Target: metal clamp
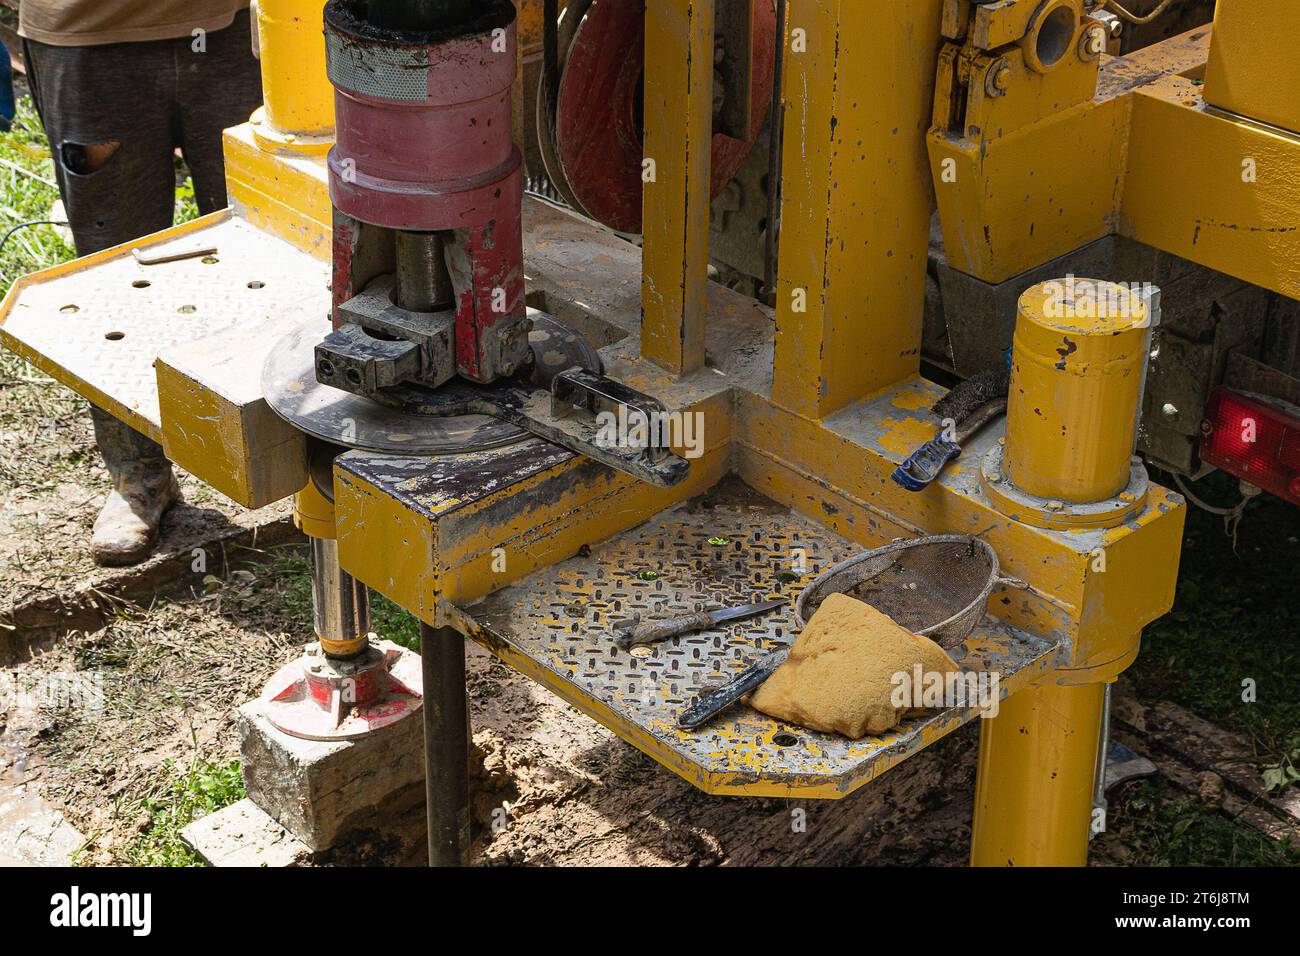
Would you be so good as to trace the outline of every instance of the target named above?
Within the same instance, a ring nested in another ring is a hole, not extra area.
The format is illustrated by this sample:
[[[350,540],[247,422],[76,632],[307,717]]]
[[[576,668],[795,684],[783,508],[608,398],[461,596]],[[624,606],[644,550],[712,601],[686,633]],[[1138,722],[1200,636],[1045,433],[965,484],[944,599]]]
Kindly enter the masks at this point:
[[[942,430],[936,437],[920,447],[891,474],[892,480],[908,491],[917,492],[924,490],[937,478],[946,464],[960,456],[961,452],[960,446],[946,439]]]

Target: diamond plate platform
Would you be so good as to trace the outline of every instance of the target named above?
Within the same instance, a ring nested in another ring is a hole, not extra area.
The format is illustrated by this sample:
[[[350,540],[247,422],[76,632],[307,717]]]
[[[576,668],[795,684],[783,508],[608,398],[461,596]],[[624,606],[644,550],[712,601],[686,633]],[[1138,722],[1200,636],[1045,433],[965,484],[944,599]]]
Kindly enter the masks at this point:
[[[155,440],[162,441],[155,360],[166,349],[237,326],[267,327],[316,319],[327,329],[330,305],[329,266],[235,217],[228,209],[124,246],[116,247],[16,280],[0,312],[0,342],[57,380]],[[132,254],[133,247],[151,258],[190,249],[215,248],[213,254],[150,265],[141,264]]]
[[[450,621],[486,648],[705,791],[720,794],[840,798],[976,716],[971,708],[954,708],[911,719],[885,735],[854,741],[773,720],[741,703],[696,732],[677,729],[676,718],[703,689],[730,680],[756,657],[792,640],[793,600],[820,570],[863,549],[813,521],[773,503],[731,478],[712,492],[659,515],[647,523],[465,607]],[[1057,646],[986,616],[964,646],[963,670],[999,673],[1003,697],[1055,668]],[[613,640],[612,623],[636,612],[655,617],[778,598],[789,596],[792,605],[762,618],[671,640],[641,652],[621,650]]]

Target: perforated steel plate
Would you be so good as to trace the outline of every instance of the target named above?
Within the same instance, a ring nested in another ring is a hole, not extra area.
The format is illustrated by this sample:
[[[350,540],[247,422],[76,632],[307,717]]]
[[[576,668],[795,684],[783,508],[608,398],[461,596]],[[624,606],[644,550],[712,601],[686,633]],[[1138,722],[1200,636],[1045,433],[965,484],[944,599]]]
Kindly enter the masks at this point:
[[[158,395],[154,361],[161,352],[237,325],[315,319],[328,329],[330,304],[329,265],[232,216],[228,210],[133,243],[149,257],[205,248],[215,248],[213,254],[145,266],[133,258],[131,246],[118,247],[19,279],[10,292],[0,323],[0,342],[81,395],[155,439],[160,439]]]
[[[702,690],[732,678],[760,655],[792,640],[793,606],[760,618],[664,642],[642,658],[615,645],[612,623],[638,612],[649,618],[798,595],[820,570],[863,549],[846,539],[729,481],[721,488],[670,511],[579,556],[539,572],[463,610],[474,623],[469,636],[709,793],[839,798],[975,716],[969,708],[952,708],[909,720],[888,734],[855,741],[775,721],[741,703],[698,731],[678,730],[675,720]],[[1003,695],[1052,669],[1056,646],[986,617],[965,645],[964,669],[998,673]]]

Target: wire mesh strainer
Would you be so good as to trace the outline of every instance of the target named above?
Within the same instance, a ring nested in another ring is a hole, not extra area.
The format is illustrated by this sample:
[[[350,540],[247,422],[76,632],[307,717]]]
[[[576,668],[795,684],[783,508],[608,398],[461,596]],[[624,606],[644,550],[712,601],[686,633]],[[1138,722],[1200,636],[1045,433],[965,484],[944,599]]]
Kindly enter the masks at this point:
[[[978,538],[966,535],[942,535],[897,542],[847,559],[821,573],[800,595],[795,608],[798,624],[802,627],[829,594],[842,592],[871,605],[908,630],[931,639],[949,651],[962,643],[985,613],[989,595],[998,583],[1024,589],[1025,582],[1000,576],[998,558],[992,547]]]

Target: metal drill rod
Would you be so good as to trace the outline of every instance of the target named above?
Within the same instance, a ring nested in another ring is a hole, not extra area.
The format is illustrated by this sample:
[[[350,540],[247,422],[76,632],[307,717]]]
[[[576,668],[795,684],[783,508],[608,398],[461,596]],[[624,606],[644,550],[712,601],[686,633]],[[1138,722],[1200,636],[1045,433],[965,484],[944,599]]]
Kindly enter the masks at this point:
[[[367,10],[367,20],[374,25],[394,30],[413,31],[432,31],[471,19],[478,0],[370,0]]]
[[[423,701],[429,866],[468,866],[470,845],[469,788],[469,752],[470,728],[465,679],[465,642],[461,634],[452,627],[434,628],[421,623],[420,631],[423,683]]]
[[[312,538],[312,587],[314,626],[317,636],[322,639],[322,648],[329,657],[351,658],[366,649],[371,628],[368,588],[339,567],[337,541],[330,539]]]
[[[396,235],[396,277],[395,304],[400,308],[419,313],[428,313],[452,308],[455,303],[455,294],[445,259],[443,239],[439,233],[398,231]]]

